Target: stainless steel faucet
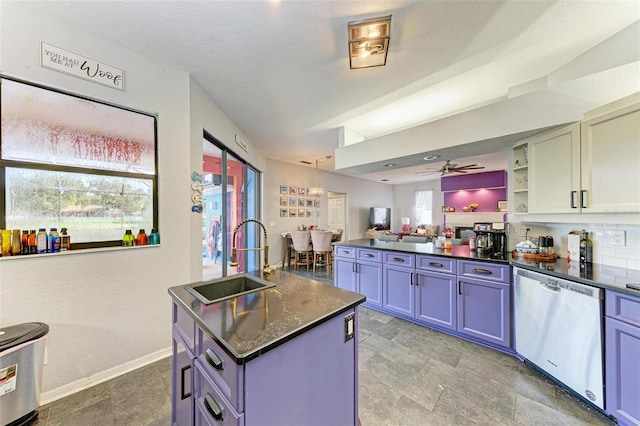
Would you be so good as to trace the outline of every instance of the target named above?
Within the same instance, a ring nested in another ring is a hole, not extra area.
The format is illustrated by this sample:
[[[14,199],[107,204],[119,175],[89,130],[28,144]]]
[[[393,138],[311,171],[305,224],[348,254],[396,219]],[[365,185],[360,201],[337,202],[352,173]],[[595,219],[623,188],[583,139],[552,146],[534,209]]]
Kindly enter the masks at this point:
[[[264,256],[263,275],[265,278],[274,273],[276,271],[268,265],[268,243],[267,232],[265,227],[259,220],[255,219],[246,219],[241,222],[233,229],[232,244],[231,260],[230,267],[238,267],[237,258],[237,251],[254,251],[252,250],[260,251],[264,251]],[[250,222],[256,223],[262,227],[264,236],[264,247],[250,248],[236,248],[236,234],[238,229],[244,225]]]

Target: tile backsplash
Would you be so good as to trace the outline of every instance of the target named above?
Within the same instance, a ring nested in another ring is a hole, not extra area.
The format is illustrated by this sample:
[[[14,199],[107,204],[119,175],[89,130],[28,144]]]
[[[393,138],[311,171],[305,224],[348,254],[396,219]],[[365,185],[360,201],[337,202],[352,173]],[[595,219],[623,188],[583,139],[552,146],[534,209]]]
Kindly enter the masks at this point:
[[[594,262],[601,264],[631,269],[640,270],[640,225],[581,224],[577,225],[567,224],[549,224],[543,225],[539,223],[518,223],[511,231],[510,241],[513,245],[523,239],[522,228],[528,228],[532,231],[528,234],[532,240],[540,235],[551,235],[554,239],[555,253],[562,258],[567,258],[567,249],[568,233],[573,230],[587,230],[593,243],[593,250]],[[612,231],[616,231],[616,236],[620,236],[620,232],[624,232],[624,241],[614,241]]]

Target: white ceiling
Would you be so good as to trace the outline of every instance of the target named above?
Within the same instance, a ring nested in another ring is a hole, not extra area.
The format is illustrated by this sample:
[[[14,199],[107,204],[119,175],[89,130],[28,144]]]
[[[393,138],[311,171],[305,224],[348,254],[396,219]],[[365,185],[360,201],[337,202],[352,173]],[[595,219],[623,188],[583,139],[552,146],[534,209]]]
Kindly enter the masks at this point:
[[[451,116],[466,114],[489,105],[498,105],[519,94],[535,92],[555,103],[559,95],[589,109],[640,90],[640,2],[636,1],[339,1],[186,1],[22,1],[21,6],[35,11],[189,72],[246,136],[266,157],[293,163],[324,158],[339,149],[339,129],[343,127],[371,140]],[[392,18],[390,46],[386,66],[350,71],[347,53],[347,22],[391,14]],[[459,164],[484,163],[488,170],[506,167],[506,155],[483,155],[482,149],[460,148],[440,151],[441,157],[431,166],[422,164],[423,153],[394,159],[395,170],[345,170],[337,171],[376,180],[387,178],[393,184],[426,179],[415,172],[439,166],[448,158]],[[488,152],[496,152],[498,146],[508,146],[516,137],[494,141]],[[333,169],[333,159],[319,166],[324,169]],[[537,113],[542,103],[529,111],[532,117]],[[499,124],[500,115],[490,118]]]

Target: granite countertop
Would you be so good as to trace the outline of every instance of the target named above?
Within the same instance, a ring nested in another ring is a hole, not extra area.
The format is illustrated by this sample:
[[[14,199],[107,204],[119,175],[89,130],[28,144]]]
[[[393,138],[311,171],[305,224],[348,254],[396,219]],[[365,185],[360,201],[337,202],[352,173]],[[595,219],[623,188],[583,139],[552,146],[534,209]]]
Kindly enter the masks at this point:
[[[413,243],[398,241],[399,242],[387,241],[382,241],[374,239],[358,239],[341,242],[332,243],[336,246],[348,246],[360,248],[370,248],[382,250],[442,256],[458,258],[464,260],[470,260],[487,261],[508,264],[510,259],[496,259],[479,255],[474,251],[469,250],[469,246],[465,245],[453,246],[451,250],[437,249],[432,243]]]
[[[272,288],[206,305],[202,303],[181,286],[169,288],[169,293],[177,304],[186,310],[189,314],[206,333],[218,343],[237,364],[242,364],[280,345],[306,331],[365,301],[365,296],[285,272],[278,270],[267,281],[277,285]],[[256,271],[255,276],[261,277],[261,273]]]
[[[455,258],[465,260],[475,260],[500,263],[506,263],[559,278],[571,280],[596,287],[613,290],[640,297],[640,291],[626,287],[626,284],[640,284],[640,271],[636,270],[605,265],[595,264],[588,270],[580,269],[578,262],[570,262],[565,258],[557,258],[555,262],[534,262],[518,258],[499,260],[478,256],[465,245],[461,246],[453,246],[452,250],[435,249],[432,244],[381,241],[373,239],[359,239],[349,241],[334,243],[335,246],[347,246],[423,254]]]

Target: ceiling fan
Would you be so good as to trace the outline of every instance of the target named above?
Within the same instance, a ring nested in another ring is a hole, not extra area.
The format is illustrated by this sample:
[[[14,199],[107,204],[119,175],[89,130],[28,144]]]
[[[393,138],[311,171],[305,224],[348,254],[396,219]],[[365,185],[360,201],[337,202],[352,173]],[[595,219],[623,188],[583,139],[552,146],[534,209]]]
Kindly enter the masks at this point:
[[[443,166],[439,169],[433,170],[429,170],[421,172],[415,172],[418,174],[426,174],[439,173],[443,176],[448,174],[457,173],[466,173],[470,170],[484,169],[485,167],[479,164],[471,164],[464,166],[459,166],[459,168],[457,164],[452,164],[451,160],[447,160]]]

